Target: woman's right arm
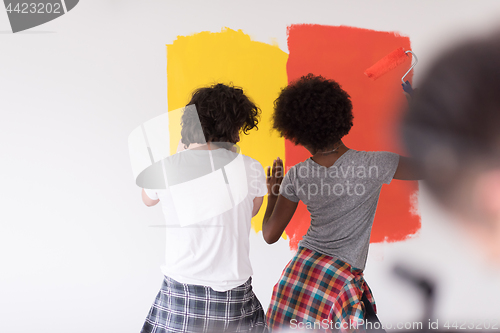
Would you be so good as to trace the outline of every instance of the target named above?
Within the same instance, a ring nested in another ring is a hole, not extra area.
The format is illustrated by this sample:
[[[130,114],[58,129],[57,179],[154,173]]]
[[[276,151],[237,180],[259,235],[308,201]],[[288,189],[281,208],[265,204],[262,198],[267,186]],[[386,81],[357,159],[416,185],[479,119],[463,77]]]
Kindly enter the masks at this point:
[[[294,202],[279,194],[279,190],[283,179],[283,161],[279,158],[274,161],[272,169],[268,167],[266,181],[268,189],[268,196],[267,207],[263,221],[262,229],[264,238],[267,243],[271,244],[278,241],[294,214],[298,204],[298,202]]]
[[[263,236],[268,245],[278,241],[294,214],[298,204],[298,202],[291,201],[281,195],[278,196],[270,194],[268,197],[268,203],[262,226]]]

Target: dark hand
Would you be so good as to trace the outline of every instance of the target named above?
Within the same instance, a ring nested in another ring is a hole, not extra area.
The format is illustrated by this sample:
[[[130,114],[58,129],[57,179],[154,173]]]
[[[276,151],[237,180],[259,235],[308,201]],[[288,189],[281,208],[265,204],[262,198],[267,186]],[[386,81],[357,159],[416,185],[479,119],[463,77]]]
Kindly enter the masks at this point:
[[[267,173],[266,182],[268,191],[268,195],[273,196],[278,196],[280,188],[283,178],[283,161],[279,157],[273,161],[272,171],[270,166],[267,167]]]

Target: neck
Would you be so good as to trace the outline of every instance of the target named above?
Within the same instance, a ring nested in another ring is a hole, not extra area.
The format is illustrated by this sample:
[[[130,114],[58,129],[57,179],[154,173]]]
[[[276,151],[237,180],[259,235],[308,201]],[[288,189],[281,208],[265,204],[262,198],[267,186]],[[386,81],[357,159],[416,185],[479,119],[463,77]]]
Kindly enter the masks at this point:
[[[196,150],[215,150],[220,148],[224,148],[229,149],[235,146],[235,144],[229,142],[225,143],[223,142],[219,144],[211,142],[209,142],[204,144],[196,143],[191,143],[187,148],[187,149]]]
[[[348,146],[347,148],[341,141],[330,148],[315,152],[311,158],[315,162],[320,165],[327,167],[332,166],[339,157],[349,150]]]
[[[325,149],[316,151],[313,155],[314,156],[319,155],[317,156],[324,155],[337,154],[343,149],[341,148],[346,148],[342,141],[340,141],[329,147]]]

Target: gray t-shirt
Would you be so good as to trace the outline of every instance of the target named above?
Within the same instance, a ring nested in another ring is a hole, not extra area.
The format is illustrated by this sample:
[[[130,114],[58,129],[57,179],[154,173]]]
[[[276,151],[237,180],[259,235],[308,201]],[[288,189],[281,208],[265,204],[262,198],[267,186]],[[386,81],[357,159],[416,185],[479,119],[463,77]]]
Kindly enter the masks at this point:
[[[349,264],[355,268],[364,269],[368,252],[371,230],[382,184],[390,184],[399,163],[399,155],[388,152],[372,152],[358,151],[350,149],[338,158],[334,164],[328,168],[319,165],[310,158],[290,168],[283,180],[279,193],[291,201],[297,202],[302,199],[311,215],[311,224],[306,234],[298,245],[311,250],[337,258]]]

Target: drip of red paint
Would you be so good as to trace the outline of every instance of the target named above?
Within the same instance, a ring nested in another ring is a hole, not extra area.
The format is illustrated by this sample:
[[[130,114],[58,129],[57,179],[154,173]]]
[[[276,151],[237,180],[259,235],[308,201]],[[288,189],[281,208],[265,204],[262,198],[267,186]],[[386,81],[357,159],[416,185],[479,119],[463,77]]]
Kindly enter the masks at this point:
[[[287,64],[288,82],[293,81],[306,74],[311,73],[335,80],[350,94],[354,109],[354,125],[349,135],[345,137],[344,142],[349,148],[360,150],[383,150],[401,153],[397,132],[397,127],[400,111],[406,102],[400,86],[400,79],[407,69],[404,65],[391,71],[375,82],[371,81],[364,75],[364,71],[393,50],[398,48],[411,49],[409,38],[400,36],[392,32],[382,32],[342,26],[300,25],[293,25],[288,28],[288,38],[289,58]],[[416,233],[420,228],[420,217],[411,213],[414,209],[411,200],[412,196],[418,189],[418,185],[414,182],[395,181],[389,185],[383,186],[372,231],[371,242],[393,241],[401,241]],[[310,217],[305,205],[300,203],[292,220],[285,230],[290,239],[290,248],[295,249],[309,227]],[[303,148],[285,141],[286,169],[310,157],[309,153]],[[411,81],[411,75],[407,78]]]

